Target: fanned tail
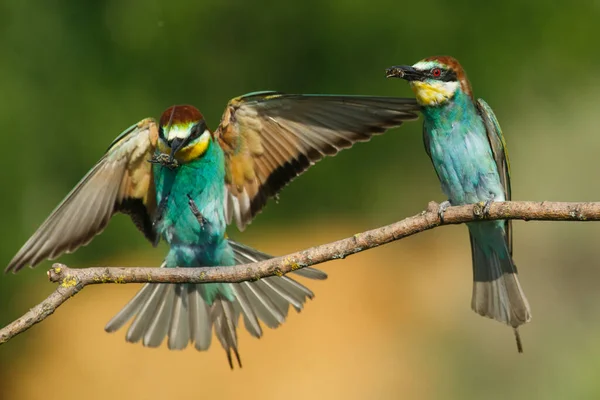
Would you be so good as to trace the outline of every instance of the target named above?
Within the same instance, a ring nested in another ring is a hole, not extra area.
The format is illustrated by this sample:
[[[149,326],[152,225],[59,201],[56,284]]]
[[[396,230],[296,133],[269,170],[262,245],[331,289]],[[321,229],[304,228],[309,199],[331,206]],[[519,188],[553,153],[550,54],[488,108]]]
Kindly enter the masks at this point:
[[[176,350],[185,349],[191,342],[199,352],[210,348],[213,325],[217,338],[226,352],[230,367],[233,368],[233,355],[241,368],[236,331],[240,313],[243,317],[245,327],[252,336],[259,338],[263,333],[260,321],[270,328],[275,328],[282,324],[287,316],[289,305],[300,311],[307,299],[315,297],[313,292],[302,284],[286,276],[265,278],[255,282],[246,282],[231,284],[145,284],[130,302],[114,317],[109,321],[105,328],[106,332],[115,332],[133,318],[126,335],[126,341],[135,343],[141,341],[144,346],[157,347],[168,337],[168,348]],[[236,264],[243,264],[267,259],[272,257],[249,247],[229,240],[230,245],[234,252]],[[311,268],[304,268],[293,273],[311,279],[326,279],[327,275],[319,270]],[[218,287],[216,296],[209,292]]]
[[[469,226],[472,250],[474,283],[473,287],[472,306],[473,310],[481,315],[497,320],[514,328],[518,351],[522,353],[522,347],[517,327],[530,321],[531,315],[529,304],[521,287],[517,274],[517,269],[513,261],[507,246],[504,232],[501,227],[493,222],[481,222]]]

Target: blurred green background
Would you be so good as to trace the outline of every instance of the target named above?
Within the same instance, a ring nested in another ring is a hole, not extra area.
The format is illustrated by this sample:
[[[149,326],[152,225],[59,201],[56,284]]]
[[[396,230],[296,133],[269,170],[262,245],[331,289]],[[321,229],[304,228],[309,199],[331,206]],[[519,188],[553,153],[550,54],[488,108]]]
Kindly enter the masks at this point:
[[[157,117],[170,104],[196,104],[214,130],[228,99],[244,93],[267,89],[288,92],[412,96],[405,82],[384,79],[384,68],[396,64],[410,64],[430,55],[448,54],[457,57],[468,72],[476,96],[485,98],[495,111],[504,129],[513,168],[513,195],[516,200],[592,201],[600,198],[597,160],[600,147],[599,2],[504,1],[495,7],[488,2],[431,0],[426,2],[380,0],[358,1],[247,2],[223,0],[4,1],[0,3],[0,77],[3,100],[0,115],[4,148],[0,163],[2,221],[1,259],[6,264],[33,231],[123,129],[147,116]],[[280,399],[445,398],[529,399],[598,398],[600,358],[600,223],[515,223],[515,257],[534,315],[533,321],[521,330],[526,354],[518,356],[510,329],[470,312],[471,265],[467,232],[463,226],[438,229],[322,267],[331,275],[328,281],[311,284],[317,295],[302,313],[259,341],[241,333],[240,350],[245,368],[231,373],[217,342],[204,355],[192,349],[174,353],[125,343],[123,331],[105,335],[103,325],[138,289],[136,285],[89,287],[47,320],[0,348],[0,399],[143,398],[199,397]],[[267,252],[281,254],[354,234],[420,212],[430,200],[445,200],[422,145],[421,122],[409,124],[320,163],[282,192],[279,204],[272,203],[242,235],[232,228],[231,235]],[[118,216],[90,246],[59,260],[76,267],[104,265],[159,265],[166,247],[151,248],[126,217]],[[53,290],[45,275],[49,262],[38,268],[0,278],[0,326],[18,317]]]

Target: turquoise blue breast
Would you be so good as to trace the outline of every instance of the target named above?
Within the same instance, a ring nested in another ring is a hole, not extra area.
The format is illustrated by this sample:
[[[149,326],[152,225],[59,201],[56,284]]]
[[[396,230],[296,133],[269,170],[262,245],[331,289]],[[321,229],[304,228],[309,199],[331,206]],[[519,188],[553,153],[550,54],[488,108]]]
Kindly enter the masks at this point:
[[[211,143],[202,157],[173,169],[157,164],[153,167],[157,194],[157,205],[156,228],[165,241],[169,243],[171,249],[167,258],[167,266],[191,266],[229,265],[233,257],[225,238],[226,224],[224,212],[224,158],[220,147]],[[194,202],[202,216],[200,222],[191,210],[190,199]]]
[[[475,107],[470,97],[459,91],[452,100],[445,105],[437,107],[428,107],[423,110],[425,143],[441,183],[444,192],[452,204],[463,204],[489,200],[493,198],[497,201],[504,201],[504,193],[493,157],[484,124]]]

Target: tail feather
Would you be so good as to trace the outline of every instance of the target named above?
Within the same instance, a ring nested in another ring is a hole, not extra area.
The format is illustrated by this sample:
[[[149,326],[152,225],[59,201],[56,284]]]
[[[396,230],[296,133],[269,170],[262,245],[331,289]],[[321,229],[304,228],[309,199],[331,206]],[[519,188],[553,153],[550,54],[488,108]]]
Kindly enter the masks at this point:
[[[242,314],[244,319],[244,323],[247,331],[253,336],[258,338],[262,336],[262,329],[259,322],[255,311],[248,298],[245,293],[239,285],[231,285],[231,287],[237,300],[236,304],[239,305]]]
[[[288,290],[292,291],[292,290],[300,296],[301,296],[304,302],[306,298],[313,299],[315,294],[309,289],[303,285],[296,281],[286,276],[284,276],[279,280],[276,281],[281,284],[285,284],[289,285],[290,289]]]
[[[126,340],[130,342],[137,342],[141,340],[153,318],[155,311],[163,297],[166,287],[165,285],[146,285],[153,290],[147,300],[138,299],[142,307],[136,317],[129,329],[126,336]],[[108,331],[113,331],[119,329],[121,325],[115,325],[113,324]],[[126,323],[125,319],[122,323]],[[141,289],[144,290],[145,286]]]
[[[323,280],[327,279],[327,274],[324,272],[314,268],[309,267],[305,267],[292,272],[290,273],[294,274],[310,279],[319,280]]]
[[[285,318],[271,301],[261,290],[255,283],[243,282],[239,284],[249,300],[259,319],[271,328],[277,328],[285,319]]]
[[[211,317],[214,322],[216,335],[222,346],[225,349],[230,367],[233,369],[233,362],[231,352],[233,351],[238,363],[239,367],[242,367],[241,362],[237,348],[238,347],[237,343],[236,322],[237,318],[234,317],[234,309],[232,303],[227,300],[219,298],[215,300],[211,308]]]
[[[230,240],[228,241],[234,252],[236,263],[240,264],[244,264],[257,262],[272,258],[272,256],[237,242]],[[323,280],[327,279],[327,274],[324,272],[314,268],[309,267],[305,267],[292,272],[291,273],[310,279],[317,280]]]
[[[128,321],[135,315],[139,313],[143,306],[158,288],[154,286],[145,285],[125,307],[116,315],[109,322],[104,329],[109,332],[116,330]],[[138,340],[127,340],[136,342]],[[139,315],[137,319],[139,319]]]
[[[168,336],[168,345],[169,349],[184,349],[189,344],[191,337],[191,330],[189,325],[190,321],[189,306],[190,298],[187,285],[175,285],[175,298],[179,300],[174,302]]]
[[[289,302],[285,298],[281,296],[262,280],[260,280],[252,283],[259,287],[262,292],[272,303],[275,307],[281,317],[281,323],[283,323],[288,314],[289,306]]]
[[[506,324],[514,328],[518,346],[521,351],[520,340],[517,330],[519,326],[530,321],[531,317],[530,308],[517,276],[517,271],[507,246],[504,232],[499,225],[483,225],[488,223],[484,222],[470,227],[474,280],[472,302],[472,309],[479,314]]]
[[[210,347],[212,336],[212,321],[209,316],[209,309],[200,292],[202,286],[198,285],[188,285],[188,293],[190,308],[189,314],[190,322],[190,334],[197,350],[202,351],[206,350]]]
[[[285,303],[286,315],[287,313],[287,304],[291,305],[298,311],[302,309],[302,301],[299,301],[292,293],[288,293],[274,282],[277,282],[267,279],[262,279],[262,283],[266,286],[273,292]]]
[[[284,279],[277,279],[265,278],[264,280],[266,281],[275,288],[279,290],[286,295],[289,299],[290,304],[295,308],[297,312],[301,311],[305,302],[307,298],[305,292],[301,290],[294,285],[290,283]]]
[[[231,290],[227,296],[224,291],[213,299],[206,290],[208,284],[146,284],[130,302],[106,325],[105,330],[113,333],[133,318],[125,339],[130,342],[137,342],[141,340],[144,346],[157,347],[168,336],[168,348],[173,349],[182,349],[192,342],[198,351],[207,350],[211,345],[213,325],[217,338],[226,352],[229,363],[233,369],[234,356],[241,367],[238,349],[237,324],[241,313],[246,329],[253,336],[259,338],[263,333],[260,321],[270,328],[276,328],[285,321],[290,305],[299,312],[306,301],[314,296],[311,290],[287,276],[266,278],[255,282],[244,282],[232,284],[222,284],[220,291]],[[246,246],[230,241],[237,263],[246,263],[264,260],[272,257]],[[296,271],[303,271],[300,275],[314,279],[324,279],[327,275],[318,270],[310,268]]]
[[[143,345],[149,347],[159,347],[169,330],[171,316],[173,307],[175,300],[175,285],[166,285],[163,295],[154,313],[154,315],[147,329],[143,338]],[[180,297],[177,301],[181,301]]]

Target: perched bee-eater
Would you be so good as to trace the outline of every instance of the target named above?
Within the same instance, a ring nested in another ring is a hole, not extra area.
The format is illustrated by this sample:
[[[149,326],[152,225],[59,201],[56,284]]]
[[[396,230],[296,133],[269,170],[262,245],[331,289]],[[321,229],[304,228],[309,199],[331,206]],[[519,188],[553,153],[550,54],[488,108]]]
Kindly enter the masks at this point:
[[[126,213],[150,242],[156,245],[161,238],[169,244],[170,248],[162,267],[230,266],[266,259],[270,256],[226,238],[226,225],[234,219],[242,230],[273,196],[290,181],[326,155],[330,155],[408,120],[417,119],[415,100],[360,96],[289,95],[271,92],[249,94],[229,101],[217,130],[211,133],[198,109],[188,105],[172,106],[163,113],[158,123],[152,118],[145,119],[127,129],[113,142],[100,160],[66,197],[12,259],[6,270],[15,272],[27,265],[34,266],[46,259],[53,259],[65,252],[71,252],[88,243],[105,228],[114,213]],[[263,335],[259,321],[274,329],[285,320],[290,304],[299,312],[307,298],[313,298],[311,290],[287,276],[266,278],[255,282],[195,284],[146,284],[137,294],[105,327],[108,332],[116,331],[133,318],[125,339],[130,342],[142,341],[144,346],[157,347],[167,336],[169,349],[182,349],[192,342],[197,350],[207,350],[210,346],[213,325],[217,337],[227,354],[229,364],[233,368],[232,351],[240,365],[236,328],[241,313],[247,330],[254,338]],[[306,268],[294,272],[306,278],[325,279],[327,274],[315,269]]]
[[[474,100],[471,87],[464,71],[456,59],[446,56],[427,58],[411,66],[395,66],[386,70],[387,76],[405,79],[409,82],[424,117],[423,129],[425,148],[431,160],[449,202],[444,202],[440,208],[440,217],[447,206],[483,202],[489,207],[490,202],[511,200],[511,193],[508,155],[500,126],[490,106],[482,99]],[[511,221],[485,221],[467,224],[470,234],[474,281],[472,300],[472,307],[475,312],[514,327],[518,350],[522,350],[517,328],[531,319],[529,305],[517,277],[517,270],[512,258],[512,232]]]

